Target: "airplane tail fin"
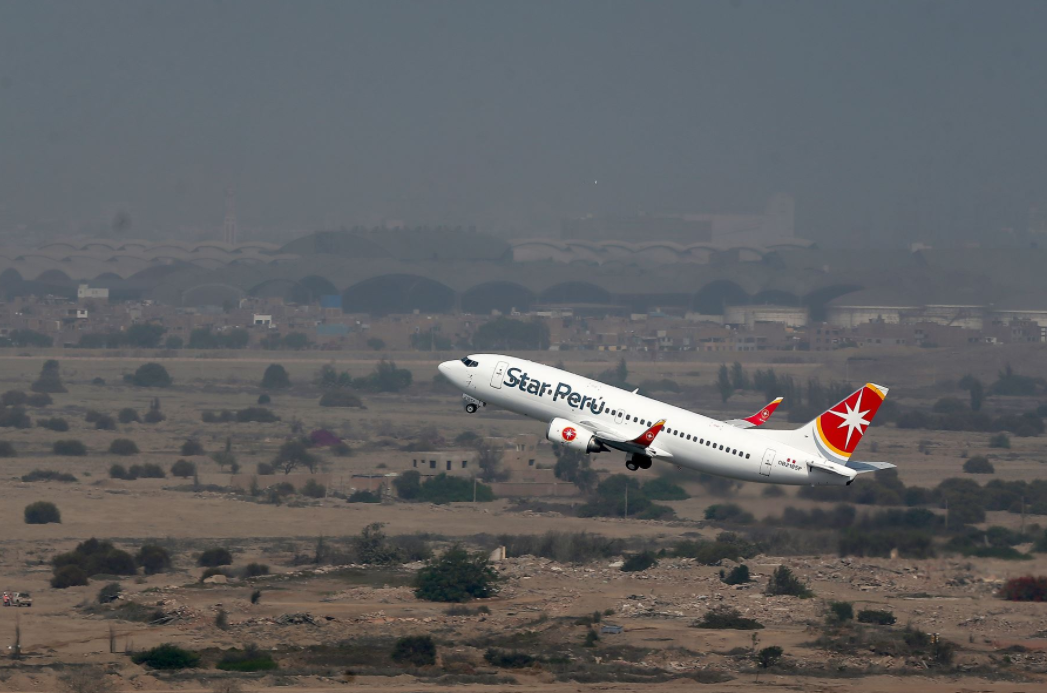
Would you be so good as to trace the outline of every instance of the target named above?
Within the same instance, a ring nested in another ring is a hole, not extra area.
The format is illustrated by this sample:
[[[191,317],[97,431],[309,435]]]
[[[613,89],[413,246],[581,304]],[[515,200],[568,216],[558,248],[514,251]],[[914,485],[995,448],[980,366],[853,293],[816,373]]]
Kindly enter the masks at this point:
[[[821,456],[828,460],[845,464],[855,450],[888,393],[888,388],[872,383],[868,383],[799,429],[788,431],[769,431],[765,434],[776,440]]]

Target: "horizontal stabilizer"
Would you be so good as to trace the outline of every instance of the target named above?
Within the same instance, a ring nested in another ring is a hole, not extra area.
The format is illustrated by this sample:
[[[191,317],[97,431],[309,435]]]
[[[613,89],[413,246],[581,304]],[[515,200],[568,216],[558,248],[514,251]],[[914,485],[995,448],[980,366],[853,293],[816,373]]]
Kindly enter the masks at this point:
[[[852,459],[848,461],[846,466],[854,470],[859,474],[873,472],[897,467],[894,464],[886,462],[853,460]]]

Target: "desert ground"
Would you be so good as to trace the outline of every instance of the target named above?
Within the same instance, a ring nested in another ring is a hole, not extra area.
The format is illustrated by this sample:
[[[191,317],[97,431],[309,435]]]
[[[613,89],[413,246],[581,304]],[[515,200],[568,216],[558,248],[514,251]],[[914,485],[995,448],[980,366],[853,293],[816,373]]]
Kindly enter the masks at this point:
[[[33,594],[32,608],[0,608],[0,631],[8,655],[0,664],[0,692],[66,690],[71,672],[91,671],[112,691],[319,690],[429,691],[461,685],[475,691],[708,690],[778,689],[884,691],[1033,691],[1047,685],[1047,604],[1006,602],[996,595],[1004,579],[1047,574],[1047,553],[1020,561],[966,557],[941,551],[925,559],[840,557],[832,550],[808,555],[766,544],[747,563],[755,581],[731,587],[719,575],[736,564],[706,565],[669,555],[643,572],[622,572],[619,555],[578,563],[512,553],[492,565],[502,578],[498,595],[460,607],[417,599],[411,586],[421,561],[389,566],[345,565],[337,557],[369,524],[380,523],[386,536],[421,535],[437,554],[458,543],[488,553],[504,536],[579,532],[621,542],[622,554],[666,548],[681,540],[709,540],[734,527],[704,519],[706,507],[726,500],[695,480],[681,481],[691,498],[672,502],[673,520],[574,517],[580,497],[446,504],[345,502],[363,474],[378,475],[408,470],[412,453],[401,448],[434,427],[445,442],[468,430],[492,438],[545,433],[542,424],[496,410],[467,416],[456,393],[434,379],[438,362],[459,354],[343,352],[115,352],[15,350],[0,355],[0,391],[29,390],[46,359],[57,359],[66,389],[44,407],[26,409],[33,420],[62,416],[71,428],[61,433],[41,427],[0,429],[17,454],[3,459],[0,492],[0,567],[2,589]],[[1025,375],[1047,377],[1047,352],[1037,345],[985,346],[960,350],[874,349],[815,353],[684,354],[626,355],[631,381],[670,378],[682,387],[664,398],[712,416],[730,418],[763,405],[763,393],[742,391],[723,405],[713,386],[720,363],[739,361],[748,369],[769,368],[796,378],[884,383],[903,408],[929,408],[941,396],[967,397],[954,383],[969,372],[990,383],[1008,363]],[[270,459],[295,430],[329,429],[352,447],[350,457],[322,452],[327,498],[289,497],[277,505],[233,488],[230,474],[205,455],[194,456],[198,479],[110,479],[111,464],[155,463],[168,470],[188,438],[198,440],[209,454],[229,446],[246,474]],[[1047,479],[1047,436],[1013,437],[1010,450],[989,449],[989,433],[909,430],[873,424],[860,448],[865,458],[894,462],[905,485],[931,487],[947,477],[963,477],[963,455],[986,454],[1003,481]],[[898,629],[909,626],[956,643],[955,661],[941,668],[877,646],[846,648],[827,646],[826,613],[831,600],[895,613]],[[132,552],[147,542],[169,549],[174,567],[158,574],[94,579],[86,586],[52,589],[52,559],[92,537]],[[383,356],[412,371],[414,385],[398,394],[361,394],[365,409],[321,408],[314,379],[322,364],[365,376]],[[275,423],[203,423],[201,412],[258,406],[261,376],[271,362],[286,367],[293,387],[271,393]],[[807,509],[834,505],[796,497],[794,488],[770,498],[759,485],[744,485],[728,497],[766,528],[788,507]],[[271,574],[201,583],[197,554],[214,545],[231,550],[235,567],[265,563]],[[201,666],[176,672],[150,671],[127,655],[169,642],[203,654]],[[413,668],[395,665],[386,654],[399,636],[431,634],[440,649],[436,666]],[[213,667],[222,650],[250,645],[271,653],[280,669],[256,674],[232,674]],[[535,353],[529,357],[589,375],[614,366],[619,354]],[[84,418],[93,410],[114,416],[125,406],[143,412],[159,397],[164,422],[117,424],[115,430],[98,430]],[[727,605],[763,624],[759,631],[693,628],[710,607]],[[784,564],[811,587],[814,598],[765,595],[768,575]],[[174,380],[170,388],[140,388],[123,379],[146,362],[162,363]],[[489,648],[532,654],[541,661],[523,668],[496,667],[483,658]],[[25,524],[22,510],[34,501],[52,501],[61,511],[61,523]],[[1047,517],[990,511],[986,526],[1047,525]],[[764,669],[754,663],[752,652],[772,644],[785,650],[780,664]],[[84,457],[55,456],[51,445],[59,439],[80,439],[89,451]],[[593,462],[601,476],[625,472],[622,458],[605,453]],[[991,399],[1000,411],[1036,408],[1036,397]],[[21,481],[34,469],[67,472],[77,481]],[[107,452],[114,438],[131,438],[141,452],[128,458]],[[118,580],[123,593],[115,604],[98,605],[99,588]],[[584,646],[586,635],[606,625],[623,627]],[[552,450],[544,445],[538,464],[553,466]],[[334,558],[315,561],[319,544]],[[164,619],[142,618],[142,612],[162,612]],[[637,475],[654,479],[658,468]]]

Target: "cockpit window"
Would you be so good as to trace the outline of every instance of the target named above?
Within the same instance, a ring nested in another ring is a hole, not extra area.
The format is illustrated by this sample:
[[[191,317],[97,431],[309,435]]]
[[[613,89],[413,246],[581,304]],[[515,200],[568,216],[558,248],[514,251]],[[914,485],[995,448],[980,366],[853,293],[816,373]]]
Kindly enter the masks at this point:
[[[463,357],[460,361],[468,367],[476,367],[479,365],[477,361],[472,360],[467,357]]]

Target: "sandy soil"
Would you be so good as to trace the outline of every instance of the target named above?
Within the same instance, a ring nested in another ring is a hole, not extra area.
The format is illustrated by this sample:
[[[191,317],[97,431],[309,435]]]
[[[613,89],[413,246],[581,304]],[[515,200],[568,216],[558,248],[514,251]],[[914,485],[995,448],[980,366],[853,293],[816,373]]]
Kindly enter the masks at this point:
[[[55,665],[88,663],[110,667],[113,690],[213,690],[213,670],[184,678],[157,677],[109,650],[110,626],[118,649],[141,649],[170,640],[194,649],[239,647],[248,642],[278,649],[335,643],[343,639],[432,632],[482,667],[482,650],[460,643],[535,628],[551,642],[579,642],[587,630],[566,619],[611,608],[624,633],[604,636],[599,647],[630,645],[653,667],[671,667],[682,676],[705,670],[729,672],[733,680],[699,685],[708,690],[748,690],[765,687],[811,690],[1031,691],[1046,685],[1047,605],[1005,603],[993,596],[1002,579],[1023,574],[1047,574],[1047,556],[1024,562],[940,558],[924,561],[775,556],[773,549],[749,562],[758,582],[741,590],[722,585],[716,568],[672,559],[643,574],[623,574],[605,561],[583,566],[559,565],[533,558],[511,558],[498,568],[508,577],[502,594],[489,601],[490,616],[446,616],[446,606],[419,601],[403,585],[410,575],[391,576],[392,585],[291,566],[295,553],[310,554],[319,535],[338,541],[380,521],[388,534],[433,533],[449,540],[481,534],[581,531],[663,545],[675,539],[719,532],[702,520],[712,499],[698,484],[688,484],[692,499],[671,503],[679,518],[672,522],[574,518],[552,513],[519,513],[509,501],[443,506],[416,504],[360,505],[333,499],[270,506],[211,491],[176,490],[189,482],[174,479],[125,481],[107,479],[110,464],[155,462],[168,469],[186,438],[197,438],[212,452],[228,440],[246,470],[271,458],[298,419],[306,430],[324,426],[344,437],[358,452],[350,458],[328,457],[332,487],[348,491],[354,474],[406,468],[410,455],[394,448],[426,427],[435,427],[448,439],[467,429],[495,436],[542,432],[541,425],[501,412],[464,416],[454,393],[430,384],[443,355],[395,354],[398,364],[412,369],[418,385],[410,395],[365,396],[366,410],[322,410],[308,380],[327,361],[360,375],[372,368],[376,355],[316,353],[162,358],[176,385],[159,392],[123,385],[121,377],[155,354],[59,355],[69,392],[30,416],[67,418],[71,431],[0,429],[0,439],[13,443],[19,456],[4,459],[0,497],[0,574],[4,589],[30,591],[36,600],[32,609],[0,609],[0,637],[13,644],[17,624],[24,660],[0,662],[0,691],[60,690]],[[765,354],[738,355],[748,368],[771,367],[793,375],[897,383],[891,394],[908,406],[925,406],[950,390],[941,382],[973,371],[988,379],[1009,360],[1026,373],[1047,375],[1041,348],[1034,345],[943,353],[907,350],[803,354],[784,364]],[[874,666],[886,672],[855,679],[825,673],[826,661],[842,660],[813,645],[828,600],[852,600],[858,608],[889,608],[900,621],[960,643],[960,671],[927,677],[900,659],[870,655],[848,659],[841,667]],[[102,583],[62,590],[50,589],[50,558],[89,537],[107,538],[130,550],[151,539],[178,547],[174,572],[122,581],[128,600],[180,614],[175,624],[157,626],[104,618],[87,610]],[[1010,451],[989,451],[987,434],[906,431],[880,425],[870,431],[863,456],[895,462],[905,483],[932,486],[945,477],[961,475],[962,454],[990,454],[1000,480],[1044,478],[1047,449],[1042,438],[1015,439]],[[757,408],[763,396],[745,392],[723,408],[710,387],[722,356],[702,354],[686,360],[629,361],[635,379],[671,377],[691,389],[673,401],[726,417]],[[729,603],[764,623],[758,643],[782,645],[790,668],[817,674],[776,670],[757,677],[747,660],[722,654],[752,645],[750,632],[697,630],[689,625],[714,603]],[[271,361],[285,364],[296,384],[292,391],[274,394],[271,407],[283,420],[277,424],[203,424],[201,410],[254,406],[262,371]],[[274,577],[200,587],[193,554],[217,542],[235,551],[237,566],[254,560],[273,566]],[[562,682],[538,670],[512,673],[517,687],[559,691],[695,688],[691,678],[639,684]],[[83,419],[89,409],[112,413],[127,405],[143,413],[155,395],[168,419],[159,425],[121,424],[116,431],[97,431]],[[783,561],[812,585],[815,600],[763,596],[765,575]],[[0,355],[0,390],[28,388],[47,353]],[[346,687],[335,676],[245,678],[243,690],[327,690]],[[794,497],[764,498],[761,487],[747,485],[732,499],[760,518],[779,516],[784,508],[815,505]],[[354,689],[397,692],[445,688],[421,676],[357,676]],[[25,525],[21,517],[26,503],[49,499],[62,510],[63,524]],[[552,359],[584,373],[614,364],[609,355],[563,353]],[[91,452],[80,458],[54,456],[50,444],[65,437],[83,440]],[[79,477],[77,483],[19,481],[31,469],[63,470]],[[230,475],[200,456],[201,484],[227,485]],[[105,452],[119,436],[134,439],[142,453],[127,459]],[[273,620],[290,613],[311,613],[321,625],[279,625]],[[1021,682],[986,679],[978,672],[1009,669],[1028,679]],[[1018,527],[1020,515],[993,512],[990,523]],[[621,461],[604,456],[595,463],[599,470],[622,472]],[[214,627],[219,608],[229,612],[230,630]],[[1026,648],[1004,666],[1002,649],[1016,645]],[[505,690],[505,685],[470,683],[471,690]],[[256,606],[247,599],[254,588],[265,594]]]

